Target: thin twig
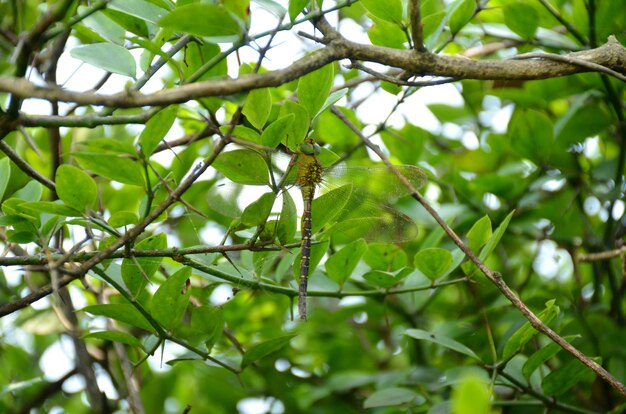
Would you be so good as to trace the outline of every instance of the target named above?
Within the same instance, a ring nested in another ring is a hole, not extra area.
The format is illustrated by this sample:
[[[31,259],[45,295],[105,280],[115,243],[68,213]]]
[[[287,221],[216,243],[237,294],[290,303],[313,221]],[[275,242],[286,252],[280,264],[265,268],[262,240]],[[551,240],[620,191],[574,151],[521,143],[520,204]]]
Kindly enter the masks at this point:
[[[537,58],[541,59],[545,59],[576,65],[584,68],[610,75],[622,81],[626,82],[626,76],[610,68],[599,64],[571,56],[546,53],[527,53],[518,55],[508,58],[512,60],[520,60]]]
[[[409,8],[411,24],[411,32],[413,40],[413,45],[414,49],[418,52],[425,52],[426,50],[424,43],[423,32],[423,26],[421,21],[421,17],[420,0],[410,0]]]
[[[8,158],[12,161],[25,173],[29,176],[42,184],[51,190],[56,192],[56,187],[55,183],[40,173],[36,170],[27,162],[23,159],[2,139],[0,142],[0,151],[4,152]]]
[[[333,112],[349,127],[358,135],[368,148],[372,150],[411,192],[412,197],[421,204],[443,229],[448,236],[478,268],[522,314],[536,330],[547,336],[561,347],[588,367],[622,395],[626,397],[626,387],[603,367],[573,346],[540,320],[510,288],[504,281],[501,275],[487,267],[461,239],[443,219],[438,213],[407,179],[400,172],[389,160],[377,145],[372,144],[350,120],[336,108],[332,107]]]
[[[587,43],[585,38],[578,31],[575,27],[571,25],[568,21],[564,19],[556,8],[547,0],[538,0],[564,27],[583,45]]]

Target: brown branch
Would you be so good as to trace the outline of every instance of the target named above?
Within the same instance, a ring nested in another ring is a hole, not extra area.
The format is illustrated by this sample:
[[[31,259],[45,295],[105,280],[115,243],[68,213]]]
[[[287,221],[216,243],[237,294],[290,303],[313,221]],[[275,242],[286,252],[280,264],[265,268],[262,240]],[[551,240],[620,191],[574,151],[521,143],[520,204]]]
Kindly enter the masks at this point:
[[[529,322],[533,328],[547,336],[553,341],[592,370],[601,378],[622,395],[626,397],[626,386],[623,384],[603,367],[577,349],[540,320],[505,282],[500,274],[487,267],[461,239],[443,219],[438,213],[407,179],[400,172],[389,160],[377,145],[371,143],[351,121],[339,110],[333,107],[332,111],[361,138],[365,145],[373,151],[410,191],[413,198],[420,203],[435,220],[448,236],[478,268],[522,314]]]
[[[617,249],[606,251],[594,253],[582,254],[578,254],[575,259],[580,262],[589,262],[606,260],[614,258],[626,253],[626,245]]]
[[[41,174],[36,170],[27,162],[18,155],[4,140],[0,140],[0,151],[4,152],[7,157],[12,161],[25,173],[32,178],[39,182],[53,191],[56,191],[56,187],[55,183],[46,177]]]
[[[545,59],[577,65],[594,71],[605,73],[625,82],[626,82],[626,76],[625,76],[618,72],[602,65],[576,58],[572,56],[568,56],[546,53],[528,53],[512,57],[513,60],[532,59],[534,58]]]
[[[210,96],[225,96],[260,88],[278,86],[296,79],[334,61],[346,58],[377,63],[402,69],[416,76],[436,76],[463,79],[504,80],[527,80],[552,78],[590,71],[590,69],[576,64],[555,61],[515,60],[472,60],[457,56],[439,55],[360,44],[335,36],[326,47],[298,60],[287,68],[259,74],[244,75],[236,79],[211,80],[184,85],[151,94],[127,91],[111,95],[105,95],[88,92],[74,92],[47,86],[39,86],[25,79],[5,76],[0,77],[0,91],[10,93],[19,98],[34,98],[72,102],[84,105],[99,105],[121,108],[167,105]],[[565,56],[603,66],[620,73],[626,73],[626,48],[619,43],[615,37],[611,36],[606,44],[598,48],[574,53]]]
[[[411,24],[411,32],[413,41],[413,45],[414,49],[418,52],[425,52],[426,50],[424,43],[423,32],[423,26],[421,20],[421,11],[420,0],[410,0],[409,9]]]

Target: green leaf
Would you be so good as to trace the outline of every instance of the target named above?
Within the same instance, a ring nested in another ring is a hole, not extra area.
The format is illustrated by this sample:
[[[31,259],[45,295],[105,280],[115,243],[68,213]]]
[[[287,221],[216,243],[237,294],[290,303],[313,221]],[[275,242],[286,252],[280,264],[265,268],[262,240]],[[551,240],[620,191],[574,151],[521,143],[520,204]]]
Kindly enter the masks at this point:
[[[384,289],[388,289],[398,284],[401,280],[405,278],[411,273],[412,273],[412,269],[408,267],[404,267],[393,273],[376,270],[371,271],[364,274],[362,277],[370,283],[376,286]]]
[[[194,3],[181,6],[172,11],[158,21],[159,26],[174,30],[200,36],[217,37],[237,37],[241,34],[241,29],[239,25],[229,12],[222,7],[213,4],[203,3]]]
[[[290,19],[293,22],[296,18],[303,10],[309,2],[309,0],[289,0],[289,6],[288,10]]]
[[[287,345],[297,334],[288,334],[265,341],[250,347],[248,351],[244,355],[241,363],[241,367],[244,368],[253,363],[279,350]]]
[[[208,350],[211,350],[213,346],[219,339],[222,335],[225,325],[225,320],[222,309],[218,307],[208,306],[201,306],[191,308],[191,325],[195,330],[203,333],[204,335],[203,340]]]
[[[141,257],[137,258],[123,258],[121,270],[123,280],[130,293],[134,296],[138,296],[146,285],[150,277],[152,277],[162,262],[162,257]],[[148,250],[163,249],[167,247],[167,237],[163,232],[149,237],[141,241],[135,245],[135,249],[140,250]]]
[[[414,258],[414,264],[425,276],[432,280],[434,280],[442,276],[449,269],[453,262],[453,256],[449,251],[439,248],[429,248],[419,251]]]
[[[523,365],[522,370],[523,375],[528,379],[529,379],[536,369],[549,359],[553,357],[557,354],[562,350],[561,346],[553,342],[551,342],[532,354]],[[564,336],[564,339],[569,342],[576,338],[580,338],[580,335],[570,335],[568,336]]]
[[[361,3],[369,13],[380,19],[395,23],[399,23],[402,21],[403,13],[403,6],[401,0],[361,0]]]
[[[412,403],[410,406],[419,405],[425,402],[425,399],[416,392],[406,388],[393,387],[379,390],[368,396],[364,402],[364,408],[372,408],[392,406],[397,406],[405,404]]]
[[[552,121],[544,113],[533,110],[520,109],[515,111],[510,120],[508,133],[512,148],[521,156],[526,158],[538,165],[545,163],[551,155],[554,138]]]
[[[544,393],[548,395],[556,396],[562,394],[567,391],[575,385],[582,381],[591,382],[595,377],[595,373],[589,368],[576,359],[571,359],[562,366],[549,374],[544,378],[541,385]],[[596,363],[601,363],[601,358],[592,358]]]
[[[135,224],[139,221],[139,217],[136,213],[129,211],[119,211],[114,213],[113,213],[107,222],[113,227],[117,228],[133,224]]]
[[[348,92],[348,88],[343,88],[341,89],[331,93],[328,97],[324,103],[322,107],[318,112],[318,116],[319,115],[323,112],[329,107],[333,105],[342,98],[346,96]]]
[[[178,106],[174,105],[166,108],[160,111],[149,120],[146,125],[139,138],[139,144],[142,152],[147,158],[151,155],[157,147],[162,139],[166,136],[173,124],[176,118],[178,110]]]
[[[94,152],[78,152],[73,154],[80,166],[97,174],[103,177],[126,184],[140,186],[145,186],[145,181],[142,168],[138,163],[128,158],[124,158],[116,155]]]
[[[8,241],[19,244],[23,244],[37,241],[39,239],[39,235],[31,231],[25,231],[7,230],[6,233]]]
[[[297,227],[297,210],[294,201],[289,192],[284,192],[282,196],[282,207],[280,216],[278,222],[277,236],[280,243],[285,244],[293,241]]]
[[[506,342],[503,350],[502,359],[506,361],[527,344],[538,332],[528,321],[515,332],[511,336]],[[552,299],[546,303],[546,308],[540,312],[537,316],[545,325],[549,324],[560,312],[560,308],[554,304],[556,300]]]
[[[136,64],[133,56],[126,48],[112,43],[96,43],[74,48],[70,51],[70,55],[75,58],[89,64],[109,72],[115,73],[135,78],[136,74]]]
[[[368,36],[372,44],[387,47],[399,49],[405,49],[404,45],[407,41],[406,35],[398,25],[384,21],[378,21],[367,30]]]
[[[286,115],[279,118],[267,126],[264,130],[261,136],[261,143],[265,146],[271,148],[275,148],[285,139],[290,126],[294,121],[295,117],[296,116],[292,113]]]
[[[119,11],[124,13],[152,23],[156,23],[160,19],[168,12],[164,9],[144,0],[114,0],[106,6],[108,8]]]
[[[166,329],[171,330],[175,328],[181,322],[189,301],[191,290],[188,285],[191,274],[191,268],[187,267],[183,267],[171,276],[158,288],[153,297],[150,304],[150,311],[155,320]]]
[[[242,139],[254,143],[259,144],[263,143],[261,137],[257,131],[251,128],[242,125],[238,125],[233,128],[231,133],[231,126],[229,125],[225,125],[219,128],[224,135],[230,132],[232,137]]]
[[[241,217],[241,223],[246,226],[249,227],[259,226],[265,223],[270,213],[276,197],[273,192],[268,192],[263,194],[260,198],[248,205],[244,210]]]
[[[332,190],[314,199],[312,205],[312,210],[311,214],[312,218],[312,234],[316,233],[324,226],[335,218],[343,209],[346,205],[352,192],[352,185],[348,184]]]
[[[242,112],[253,126],[259,130],[261,130],[265,124],[270,114],[272,104],[272,100],[269,88],[262,88],[260,89],[255,89],[249,92],[242,110]]]
[[[405,335],[406,335],[419,340],[425,340],[442,346],[480,361],[480,358],[468,347],[448,337],[419,329],[409,329],[405,331]]]
[[[470,20],[473,16],[476,4],[474,0],[457,0],[450,6],[448,14],[450,30],[453,35],[457,34]]]
[[[215,160],[212,166],[226,177],[236,183],[254,185],[264,185],[269,183],[269,171],[265,160],[258,154],[249,150],[242,149],[221,153]]]
[[[19,199],[26,201],[39,201],[43,193],[43,186],[38,182],[34,180],[31,180],[23,187],[13,194],[11,198]]]
[[[97,305],[91,305],[83,308],[82,310],[93,315],[103,316],[131,325],[154,333],[154,328],[150,324],[146,318],[131,304],[99,304]]]
[[[468,243],[470,248],[473,252],[477,253],[480,248],[490,239],[492,235],[492,231],[491,222],[489,216],[485,215],[485,216],[478,220],[467,233]]]
[[[293,113],[294,117],[293,122],[288,126],[285,140],[283,142],[291,151],[297,151],[298,147],[304,140],[309,129],[310,119],[309,114],[306,108],[292,101],[287,100],[282,106],[279,112],[279,118]]]
[[[324,105],[328,97],[333,84],[334,74],[334,65],[331,63],[300,78],[298,84],[298,97],[300,104],[306,108],[311,119],[315,117]]]
[[[515,209],[509,213],[495,231],[492,236],[484,247],[481,251],[479,256],[480,260],[484,262],[488,258],[495,248],[500,241],[506,231],[512,217],[515,212]]]
[[[82,212],[71,207],[65,205],[59,202],[41,201],[37,202],[27,202],[20,205],[20,208],[23,209],[40,213],[45,213],[62,216],[69,217],[77,217],[82,216]]]
[[[70,165],[64,164],[57,169],[55,178],[56,184],[56,191],[59,198],[67,205],[79,211],[85,211],[91,208],[97,197],[97,186],[93,178],[81,170]]]
[[[367,248],[366,242],[362,239],[358,239],[344,247],[329,257],[325,264],[326,271],[329,277],[341,286],[348,280]]]
[[[488,384],[483,381],[479,378],[473,375],[468,375],[457,385],[453,391],[452,398],[452,408],[451,413],[456,414],[491,414],[491,393]]]
[[[120,331],[112,331],[107,331],[92,332],[87,334],[83,336],[84,339],[88,339],[90,338],[103,340],[105,341],[118,342],[137,347],[142,349],[142,345],[141,341],[134,336],[126,332]]]
[[[525,39],[530,39],[534,36],[539,24],[539,14],[533,6],[527,3],[518,1],[519,2],[511,2],[504,5],[503,16],[504,14],[504,23],[514,32]]]
[[[11,175],[10,163],[8,158],[5,157],[0,160],[0,201],[2,201],[5,192]]]

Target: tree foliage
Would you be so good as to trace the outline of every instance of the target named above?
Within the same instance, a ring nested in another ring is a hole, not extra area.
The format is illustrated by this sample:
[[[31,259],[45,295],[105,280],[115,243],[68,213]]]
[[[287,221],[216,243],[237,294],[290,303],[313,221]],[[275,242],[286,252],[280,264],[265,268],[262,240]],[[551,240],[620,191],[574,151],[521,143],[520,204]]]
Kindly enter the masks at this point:
[[[621,1],[599,0],[359,0],[225,0],[33,1],[0,1],[0,243],[4,251],[0,260],[0,411],[5,412],[139,413],[368,412],[488,413],[493,412],[622,412],[625,402],[626,277],[625,210],[626,119],[624,104],[626,73],[626,9]],[[330,187],[313,204],[308,321],[297,320],[299,246],[298,194],[290,190],[290,174],[277,174],[307,137],[323,146],[319,159],[325,166],[343,161],[336,171],[355,171],[344,186]],[[372,238],[386,223],[393,233],[383,241]],[[361,198],[362,187],[374,195],[372,199]]]

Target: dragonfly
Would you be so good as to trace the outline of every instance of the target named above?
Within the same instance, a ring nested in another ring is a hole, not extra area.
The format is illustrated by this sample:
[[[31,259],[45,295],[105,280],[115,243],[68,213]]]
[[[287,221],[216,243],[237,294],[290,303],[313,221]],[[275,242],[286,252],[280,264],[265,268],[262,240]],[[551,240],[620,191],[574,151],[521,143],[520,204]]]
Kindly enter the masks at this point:
[[[408,195],[410,191],[387,166],[361,167],[350,167],[340,166],[328,168],[334,180],[346,184],[338,188],[348,191],[338,191],[339,194],[348,194],[350,199],[332,203],[336,212],[334,234],[343,239],[345,243],[361,237],[370,241],[399,242],[412,240],[417,236],[417,226],[409,217],[387,205],[390,200]],[[327,172],[319,158],[321,148],[313,139],[307,139],[299,148],[290,165],[295,169],[295,184],[299,187],[303,202],[303,212],[301,218],[301,257],[299,273],[298,312],[301,320],[307,320],[307,290],[309,274],[313,220],[316,220],[314,204],[316,189],[325,183]],[[416,188],[422,187],[427,180],[424,171],[417,167],[408,165],[395,166],[403,176]],[[367,197],[377,199],[378,203],[373,203],[361,197],[362,192],[369,193]],[[332,218],[320,211],[326,222]],[[370,187],[363,192],[362,187]]]

